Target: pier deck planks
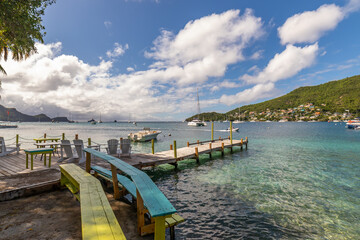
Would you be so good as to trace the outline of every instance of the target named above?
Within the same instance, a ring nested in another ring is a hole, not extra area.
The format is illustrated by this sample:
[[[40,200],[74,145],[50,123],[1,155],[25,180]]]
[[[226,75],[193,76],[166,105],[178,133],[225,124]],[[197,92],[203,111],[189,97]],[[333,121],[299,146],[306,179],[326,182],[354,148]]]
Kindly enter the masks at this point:
[[[18,175],[16,174],[31,172],[30,167],[26,170],[26,156],[24,152],[25,151],[20,151],[19,155],[15,152],[5,156],[0,157],[0,178],[1,176],[5,176]],[[48,167],[43,165],[43,161],[44,160],[40,161],[40,156],[39,156],[35,158],[33,163],[34,165],[34,171],[46,169],[50,169]],[[51,168],[59,169],[57,161],[60,158],[56,156],[52,156],[52,164]]]

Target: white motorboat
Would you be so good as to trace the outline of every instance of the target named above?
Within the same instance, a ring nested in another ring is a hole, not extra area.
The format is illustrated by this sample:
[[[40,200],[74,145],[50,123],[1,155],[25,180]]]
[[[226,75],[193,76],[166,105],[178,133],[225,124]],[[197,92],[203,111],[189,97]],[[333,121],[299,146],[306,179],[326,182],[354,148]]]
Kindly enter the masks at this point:
[[[161,132],[162,131],[150,130],[150,128],[144,128],[143,130],[136,133],[130,133],[127,137],[133,141],[138,142],[142,142],[151,141],[152,139],[156,139],[157,137]]]
[[[346,124],[346,128],[353,129],[355,129],[360,128],[360,120],[349,120]]]
[[[239,130],[239,128],[234,128],[233,126],[232,131],[233,132],[238,132]],[[228,132],[230,132],[230,127],[225,130]]]
[[[188,126],[193,126],[197,127],[201,126],[205,126],[205,123],[197,119],[193,119],[192,121],[188,122]]]

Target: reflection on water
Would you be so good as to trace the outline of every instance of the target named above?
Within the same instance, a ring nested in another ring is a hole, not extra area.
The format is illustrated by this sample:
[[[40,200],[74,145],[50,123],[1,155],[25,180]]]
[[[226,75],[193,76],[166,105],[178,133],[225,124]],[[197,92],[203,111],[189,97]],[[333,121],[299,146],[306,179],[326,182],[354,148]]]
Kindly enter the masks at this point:
[[[146,171],[187,221],[177,227],[177,238],[182,239],[326,239],[357,239],[360,233],[360,131],[345,130],[344,125],[331,123],[246,123],[236,125],[240,129],[240,133],[234,133],[234,138],[249,137],[249,149],[243,152],[237,151],[232,155],[228,154],[223,157],[219,154],[213,154],[214,160],[202,155],[199,165],[193,160],[182,161],[177,170],[168,164]],[[18,132],[21,137],[29,139],[40,136],[45,132],[49,135],[60,135],[64,131],[68,139],[73,139],[76,132],[84,140],[91,137],[94,142],[104,143],[111,138],[126,137],[128,133],[140,130],[144,127],[149,127],[163,131],[155,145],[155,151],[167,150],[175,139],[178,147],[185,146],[187,141],[206,140],[210,138],[210,125],[202,128],[192,128],[183,123],[140,123],[136,126],[126,123],[96,124],[49,124],[39,123],[35,124],[21,123],[18,129],[2,129],[2,135],[6,138],[14,137]],[[139,152],[151,152],[151,143],[133,144],[133,150]],[[228,123],[215,123],[215,130],[227,129]],[[227,132],[215,131],[215,137],[227,137]]]

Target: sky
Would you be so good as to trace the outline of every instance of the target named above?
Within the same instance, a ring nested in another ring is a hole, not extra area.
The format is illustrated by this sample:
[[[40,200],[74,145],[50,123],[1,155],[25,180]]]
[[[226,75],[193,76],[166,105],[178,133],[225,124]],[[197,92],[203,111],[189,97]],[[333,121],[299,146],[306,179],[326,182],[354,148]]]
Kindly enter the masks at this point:
[[[239,107],[264,101],[283,95],[301,86],[311,86],[360,74],[360,0],[317,1],[309,0],[298,1],[278,0],[230,0],[224,1],[206,0],[109,0],[105,1],[91,0],[60,0],[46,9],[43,19],[46,33],[43,44],[36,43],[37,53],[22,62],[0,62],[7,72],[7,76],[1,75],[2,86],[0,104],[31,115],[44,113],[51,117],[64,116],[81,121],[102,117],[102,121],[133,120],[180,121],[197,113],[196,94],[199,93],[201,112],[226,112]]]

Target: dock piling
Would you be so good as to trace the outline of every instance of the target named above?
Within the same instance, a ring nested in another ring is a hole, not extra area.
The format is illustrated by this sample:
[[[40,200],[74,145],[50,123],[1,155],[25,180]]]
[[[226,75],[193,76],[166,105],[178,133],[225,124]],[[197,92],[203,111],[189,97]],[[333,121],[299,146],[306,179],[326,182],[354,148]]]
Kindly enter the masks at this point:
[[[214,123],[212,120],[211,125],[211,139],[213,142],[214,138]]]
[[[65,140],[65,133],[62,133],[62,140]]]
[[[19,142],[19,134],[16,134],[16,146],[17,154],[19,154],[19,145],[20,147]]]
[[[44,133],[44,138],[46,138],[46,133]]]
[[[248,147],[248,137],[246,137],[246,151]]]
[[[173,146],[174,145],[170,144],[170,150],[173,150]]]
[[[152,154],[154,154],[154,139],[151,140],[152,148]]]
[[[209,147],[210,151],[209,153],[209,157],[212,158],[212,143],[209,143]]]
[[[231,133],[233,133],[232,129],[233,129],[232,125],[232,121],[230,121],[230,143],[233,144],[233,134]]]
[[[91,138],[88,138],[88,147],[91,147]]]
[[[78,134],[75,134],[75,140],[78,140]]]
[[[188,143],[187,141],[187,147],[191,146],[190,145],[189,141]]]
[[[197,142],[198,146],[200,143],[200,141],[198,139]]]
[[[196,162],[199,163],[199,156],[198,149],[199,148],[195,147],[195,154]]]
[[[241,150],[243,150],[243,138],[241,138]]]
[[[177,153],[176,140],[174,140],[174,158],[177,159]]]
[[[222,141],[221,147],[222,151],[221,149],[221,155],[224,156],[224,147],[225,149],[224,144]]]

